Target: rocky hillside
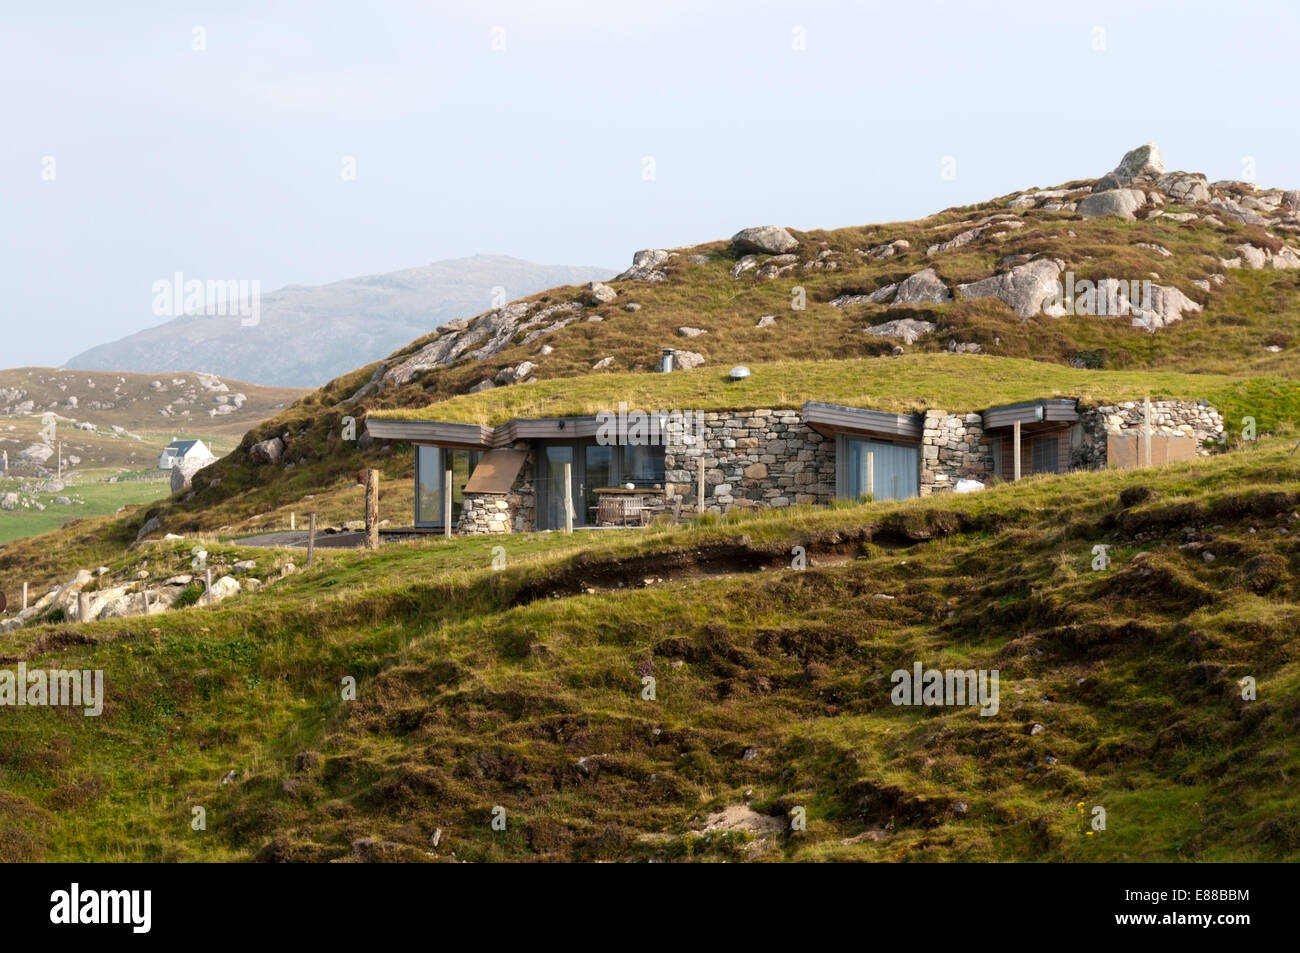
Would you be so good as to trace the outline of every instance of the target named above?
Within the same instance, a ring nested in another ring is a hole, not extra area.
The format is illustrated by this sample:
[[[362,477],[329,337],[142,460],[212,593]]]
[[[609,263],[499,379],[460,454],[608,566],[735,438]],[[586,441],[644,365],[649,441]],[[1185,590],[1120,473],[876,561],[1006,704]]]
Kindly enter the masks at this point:
[[[477,255],[384,274],[367,276],[319,286],[290,286],[261,295],[260,323],[246,328],[237,317],[183,317],[75,355],[66,364],[67,368],[135,371],[156,375],[185,367],[265,385],[312,387],[386,354],[447,321],[477,312],[498,295],[513,297],[560,285],[577,284],[609,275],[612,271],[598,267],[541,265],[505,256]]]
[[[982,370],[984,384],[1024,378],[1023,358],[1041,370],[1043,392],[1054,391],[1051,369],[1165,371],[1207,376],[1206,384],[1230,399],[1224,415],[1255,415],[1263,430],[1290,427],[1300,369],[1294,334],[1300,316],[1299,193],[1261,189],[1244,182],[1209,182],[1197,173],[1167,172],[1155,146],[1143,146],[1102,177],[1022,190],[979,205],[950,209],[914,222],[803,232],[775,226],[744,228],[729,239],[688,248],[640,250],[629,269],[606,283],[551,289],[470,318],[452,321],[375,363],[339,377],[246,434],[234,453],[198,475],[190,492],[128,517],[122,533],[129,543],[150,519],[177,533],[232,528],[310,496],[345,493],[361,465],[377,467],[400,484],[410,475],[410,454],[365,439],[365,414],[396,409],[430,413],[443,400],[474,392],[503,406],[537,406],[522,391],[530,382],[631,374],[650,377],[663,347],[677,347],[677,364],[721,382],[732,365],[748,364],[768,395],[806,392],[798,379],[785,388],[783,374],[806,375],[807,363],[858,358],[863,380],[913,381],[899,354],[929,358],[916,395],[954,406],[940,361],[953,361],[947,376],[958,383],[970,353],[1007,363]],[[1124,288],[1133,294],[1126,314],[1095,314]],[[357,440],[343,438],[346,416],[355,420]],[[1071,294],[1057,297],[1055,281],[1070,278]],[[626,382],[611,379],[614,400],[627,390]],[[259,443],[275,447],[275,454],[253,453]]]
[[[163,446],[174,436],[200,437],[219,447],[229,448],[252,426],[283,411],[303,392],[288,388],[269,388],[201,373],[166,374],[157,377],[128,373],[85,372],[43,368],[0,369],[0,449],[8,452],[11,469],[18,474],[39,475],[55,469],[56,442],[64,443],[65,467],[152,469]]]
[[[630,268],[608,283],[593,283],[577,294],[556,289],[467,320],[452,322],[382,362],[365,394],[378,396],[416,382],[432,398],[546,377],[653,368],[663,347],[679,348],[678,366],[718,366],[784,359],[886,355],[899,346],[1027,357],[1085,366],[1178,366],[1209,371],[1290,369],[1300,258],[1300,193],[1236,182],[1208,182],[1202,173],[1166,172],[1156,146],[1146,145],[1127,154],[1116,169],[1099,178],[1016,193],[982,205],[949,210],[918,222],[803,233],[772,226],[742,229],[731,240],[691,248],[640,250]],[[1053,288],[1068,276],[1095,287],[1086,315],[1078,295],[1053,296]],[[1104,313],[1119,293],[1132,300],[1132,312],[1118,317]],[[1128,292],[1149,280],[1146,295]]]

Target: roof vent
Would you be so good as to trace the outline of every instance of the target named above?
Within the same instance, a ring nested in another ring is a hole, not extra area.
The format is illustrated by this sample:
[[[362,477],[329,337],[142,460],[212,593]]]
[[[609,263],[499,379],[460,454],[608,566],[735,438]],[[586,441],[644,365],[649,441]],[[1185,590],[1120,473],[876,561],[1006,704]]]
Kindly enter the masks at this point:
[[[659,372],[668,373],[674,371],[675,357],[675,349],[670,347],[663,347],[659,367]]]
[[[750,376],[750,369],[744,366],[737,366],[732,368],[729,375],[731,382],[740,381]]]

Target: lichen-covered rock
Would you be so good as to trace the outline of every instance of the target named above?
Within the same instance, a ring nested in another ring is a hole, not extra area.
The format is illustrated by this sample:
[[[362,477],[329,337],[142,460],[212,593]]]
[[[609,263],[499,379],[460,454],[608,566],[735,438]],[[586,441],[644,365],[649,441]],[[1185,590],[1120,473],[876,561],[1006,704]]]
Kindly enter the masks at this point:
[[[1044,305],[1053,296],[1059,297],[1060,290],[1059,277],[1065,265],[1057,259],[1039,259],[1013,267],[1007,272],[958,287],[959,295],[968,299],[991,297],[1002,300],[1023,319],[1041,311],[1053,317],[1064,315],[1064,309],[1053,302]]]
[[[634,280],[654,283],[666,280],[667,275],[664,271],[660,270],[660,266],[667,262],[671,255],[669,251],[662,249],[645,249],[636,252],[633,257],[632,267],[616,276],[614,280]]]
[[[1092,193],[1079,202],[1076,210],[1078,214],[1084,217],[1095,217],[1112,216],[1134,221],[1136,217],[1135,212],[1146,203],[1146,193],[1136,189],[1112,189]]]
[[[932,322],[907,318],[903,318],[868,327],[866,333],[881,337],[897,338],[906,344],[912,344],[922,335],[933,332],[936,326]]]
[[[255,443],[250,450],[250,457],[254,463],[266,465],[279,463],[285,449],[285,444],[282,438],[274,437],[269,439]]]
[[[799,244],[797,239],[782,227],[770,225],[746,228],[733,235],[731,241],[733,249],[738,253],[784,254],[797,248]]]
[[[895,304],[944,303],[952,300],[952,293],[938,276],[933,268],[927,268],[909,277],[899,284],[893,302]]]
[[[1158,148],[1155,143],[1148,143],[1127,152],[1116,168],[1098,180],[1094,188],[1094,192],[1113,190],[1139,182],[1150,182],[1165,172]]]

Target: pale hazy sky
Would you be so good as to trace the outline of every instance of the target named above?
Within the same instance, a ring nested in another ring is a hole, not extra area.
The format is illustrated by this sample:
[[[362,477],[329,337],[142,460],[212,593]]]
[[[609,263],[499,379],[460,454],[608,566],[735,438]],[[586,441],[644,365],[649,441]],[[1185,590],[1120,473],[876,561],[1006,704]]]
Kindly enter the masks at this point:
[[[1294,70],[1300,19],[1292,2],[1199,2],[740,2],[736,0],[441,2],[290,0],[119,3],[0,0],[0,366],[59,364],[81,350],[154,324],[151,284],[180,270],[187,278],[260,280],[264,292],[291,283],[319,283],[481,252],[507,254],[547,263],[625,265],[635,250],[725,238],[743,226],[771,223],[814,229],[906,219],[1022,188],[1103,174],[1133,145],[1156,140],[1168,166],[1236,179],[1252,164],[1261,185],[1300,187]],[[340,175],[345,157],[355,157],[356,180]],[[955,179],[940,174],[946,156],[955,158]]]

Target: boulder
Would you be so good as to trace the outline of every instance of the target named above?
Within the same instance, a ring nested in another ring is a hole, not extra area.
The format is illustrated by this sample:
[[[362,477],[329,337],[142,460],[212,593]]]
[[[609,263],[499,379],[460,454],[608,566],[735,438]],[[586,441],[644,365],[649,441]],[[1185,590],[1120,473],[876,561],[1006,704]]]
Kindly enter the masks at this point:
[[[1132,325],[1152,331],[1182,319],[1185,313],[1197,313],[1203,310],[1201,305],[1185,295],[1176,287],[1153,285],[1151,289],[1150,307],[1143,307],[1147,302],[1133,303],[1133,312]]]
[[[729,271],[730,275],[734,278],[738,278],[741,274],[748,270],[756,268],[757,264],[757,257],[751,254],[743,256],[733,265]]]
[[[139,543],[147,537],[158,531],[161,527],[161,521],[159,516],[152,516],[143,525],[137,535],[135,542]]]
[[[686,326],[677,328],[677,332],[680,336],[690,338],[702,335],[708,332],[704,329]]]
[[[1059,278],[1063,263],[1055,259],[1039,259],[1013,267],[1007,272],[958,287],[959,295],[969,299],[991,297],[1000,299],[1025,320],[1042,309],[1047,298],[1061,294]],[[1063,307],[1049,305],[1045,313],[1055,318],[1065,313]]]
[[[12,511],[18,507],[19,503],[19,497],[17,493],[12,492],[8,492],[0,496],[0,509]]]
[[[936,326],[932,322],[907,318],[903,318],[868,327],[866,333],[882,337],[896,338],[907,344],[912,344],[922,335],[933,332]]]
[[[1083,217],[1114,216],[1133,221],[1136,217],[1134,213],[1146,203],[1145,193],[1135,189],[1114,189],[1092,193],[1079,202],[1076,211]]]
[[[952,293],[940,279],[933,268],[926,268],[899,283],[893,304],[944,303],[952,300]]]
[[[740,254],[751,253],[771,254],[778,255],[790,252],[798,247],[799,241],[783,227],[769,225],[743,229],[732,236],[731,243],[734,251]]]
[[[651,282],[665,281],[668,275],[659,268],[670,258],[670,252],[663,249],[644,249],[636,252],[633,257],[632,267],[616,276],[614,280],[637,280]]]
[[[597,305],[610,303],[617,298],[617,292],[610,286],[598,281],[592,281],[584,287],[584,298],[589,304]]]
[[[37,464],[45,464],[55,453],[54,449],[47,444],[43,443],[34,443],[19,452],[18,456],[22,458]]]
[[[1208,203],[1211,197],[1206,178],[1203,174],[1196,173],[1175,172],[1162,175],[1155,181],[1155,188],[1179,204],[1192,205]]]
[[[674,362],[676,367],[680,369],[691,369],[702,365],[706,362],[704,356],[696,352],[677,350],[674,356]]]
[[[1223,217],[1244,224],[1264,226],[1268,224],[1268,220],[1256,211],[1245,207],[1229,197],[1212,198],[1207,204],[1214,212]]]
[[[211,598],[203,600],[217,603],[240,592],[242,587],[238,580],[231,576],[227,575],[221,577],[213,582],[211,591],[207,594]]]
[[[263,464],[277,464],[285,451],[285,444],[282,438],[274,437],[254,444],[250,451],[250,457],[254,463]]]
[[[1165,172],[1158,148],[1155,143],[1148,143],[1126,153],[1117,167],[1099,180],[1094,187],[1093,192],[1113,190],[1141,181],[1151,181]]]

